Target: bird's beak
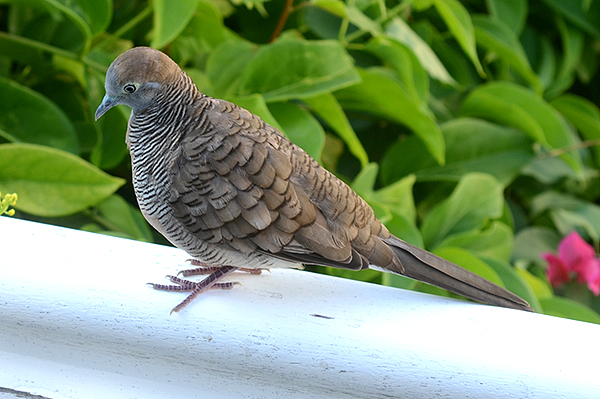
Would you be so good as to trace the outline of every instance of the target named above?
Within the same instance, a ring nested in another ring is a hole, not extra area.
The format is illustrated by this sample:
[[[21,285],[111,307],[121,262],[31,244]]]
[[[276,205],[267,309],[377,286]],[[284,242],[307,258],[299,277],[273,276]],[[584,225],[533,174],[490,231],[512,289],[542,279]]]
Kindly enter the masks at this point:
[[[119,97],[110,97],[107,95],[105,95],[102,101],[102,102],[97,109],[95,113],[95,119],[96,121],[101,117],[109,110],[114,107],[118,103]]]

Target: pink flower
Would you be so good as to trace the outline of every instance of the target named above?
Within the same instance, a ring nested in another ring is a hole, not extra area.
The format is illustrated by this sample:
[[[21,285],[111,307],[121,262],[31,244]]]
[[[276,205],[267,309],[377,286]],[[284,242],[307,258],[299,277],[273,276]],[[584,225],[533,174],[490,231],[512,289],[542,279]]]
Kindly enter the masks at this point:
[[[571,281],[572,277],[577,277],[578,283],[587,283],[589,289],[597,296],[600,294],[600,260],[596,258],[594,248],[582,239],[577,232],[572,232],[561,241],[558,247],[558,256],[551,253],[544,253],[540,255],[549,263],[547,271],[548,278],[554,287],[560,286],[564,283]]]

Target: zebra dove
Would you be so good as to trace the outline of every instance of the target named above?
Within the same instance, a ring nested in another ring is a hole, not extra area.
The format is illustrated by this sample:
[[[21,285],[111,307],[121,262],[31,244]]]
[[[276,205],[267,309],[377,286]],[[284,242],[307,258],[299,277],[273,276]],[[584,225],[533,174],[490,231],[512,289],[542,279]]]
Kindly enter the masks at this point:
[[[371,207],[346,184],[322,167],[304,151],[292,143],[279,131],[248,111],[229,102],[204,95],[174,61],[162,52],[146,47],[136,47],[120,55],[109,67],[106,77],[106,94],[95,114],[96,120],[119,103],[132,108],[126,139],[131,154],[135,194],[142,212],[150,224],[173,244],[193,257],[198,268],[184,271],[182,275],[209,274],[203,281],[194,282],[173,276],[167,276],[175,285],[150,284],[153,288],[171,291],[191,291],[188,297],[172,310],[178,312],[202,292],[212,288],[231,288],[234,283],[221,283],[222,278],[237,270],[254,272],[275,267],[301,267],[304,263],[356,270],[372,268],[402,275],[434,285],[487,304],[532,311],[528,303],[512,293],[465,269],[393,236],[376,217]]]

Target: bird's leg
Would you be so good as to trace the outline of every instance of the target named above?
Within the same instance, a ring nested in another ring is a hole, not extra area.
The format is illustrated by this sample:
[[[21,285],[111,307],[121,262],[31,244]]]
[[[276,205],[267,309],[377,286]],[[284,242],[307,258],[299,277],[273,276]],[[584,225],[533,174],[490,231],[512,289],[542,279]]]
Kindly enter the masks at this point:
[[[173,276],[167,276],[169,280],[178,285],[168,285],[149,283],[147,284],[158,290],[182,292],[187,291],[191,291],[187,298],[182,301],[182,302],[172,309],[171,314],[174,312],[178,312],[190,303],[200,294],[210,289],[216,288],[223,289],[231,289],[235,285],[240,283],[234,282],[218,283],[219,280],[237,270],[238,268],[231,266],[216,267],[216,269],[204,279],[199,282],[194,282]]]
[[[178,275],[181,275],[185,277],[196,275],[210,274],[221,268],[220,266],[212,266],[201,261],[196,259],[188,259],[191,265],[199,267],[196,268],[183,270],[178,272]],[[246,272],[250,274],[259,275],[261,274],[263,270],[270,271],[269,269],[265,269],[257,268],[259,269],[251,268],[238,268],[237,271]]]

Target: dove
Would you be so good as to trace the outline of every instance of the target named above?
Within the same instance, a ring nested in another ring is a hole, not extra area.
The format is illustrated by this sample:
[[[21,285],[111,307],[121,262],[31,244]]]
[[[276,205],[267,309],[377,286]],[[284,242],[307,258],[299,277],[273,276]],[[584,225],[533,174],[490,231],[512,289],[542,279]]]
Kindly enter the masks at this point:
[[[173,285],[150,284],[154,289],[191,292],[187,298],[171,310],[178,313],[201,293],[213,288],[230,289],[237,283],[223,282],[223,278],[236,271],[255,273],[272,268],[299,268],[307,264],[328,266],[358,271],[369,268],[406,276],[450,291],[486,304],[531,311],[530,305],[517,295],[453,263],[395,237],[376,217],[372,208],[344,182],[328,171],[275,128],[248,111],[230,102],[210,97],[200,92],[191,79],[172,59],[162,52],[148,47],[135,47],[119,55],[108,68],[105,84],[106,93],[95,114],[96,121],[114,106],[122,104],[132,108],[125,139],[131,155],[133,188],[142,214],[153,227],[174,245],[190,255],[196,268],[179,272],[185,276],[207,274],[202,281],[194,281],[167,275]]]

